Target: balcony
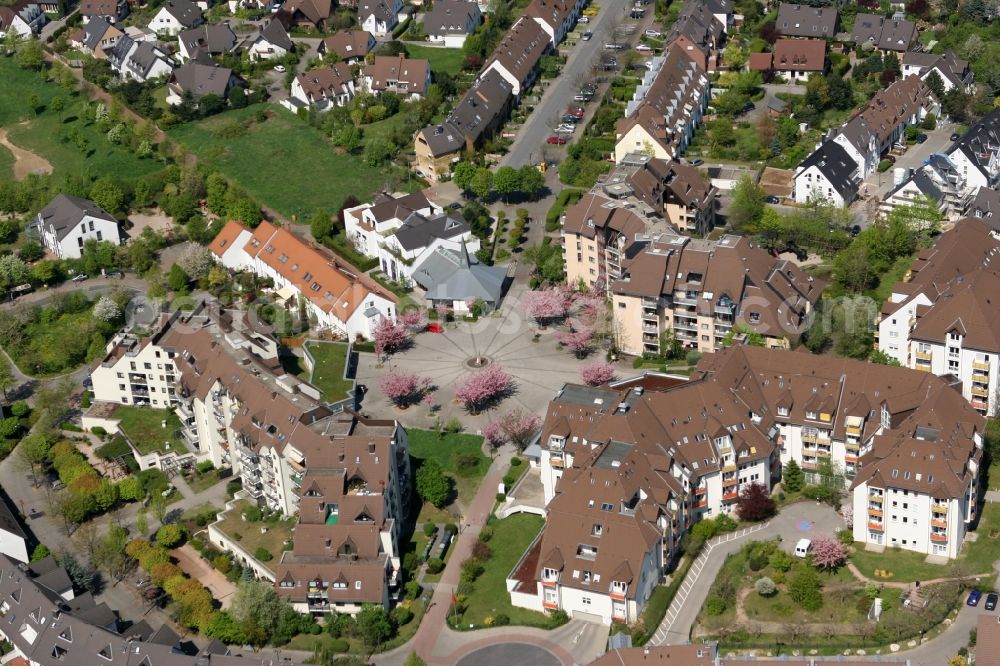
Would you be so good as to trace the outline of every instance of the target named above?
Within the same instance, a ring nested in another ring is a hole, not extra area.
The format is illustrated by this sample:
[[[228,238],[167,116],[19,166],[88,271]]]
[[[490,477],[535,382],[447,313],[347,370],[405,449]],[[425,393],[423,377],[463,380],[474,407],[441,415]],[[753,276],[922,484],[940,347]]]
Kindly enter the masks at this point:
[[[859,461],[859,456],[855,454],[849,453],[845,453],[845,463],[850,464],[857,464]]]
[[[884,495],[879,493],[870,492],[868,496],[869,501],[873,502],[882,503],[884,499]]]
[[[868,515],[872,517],[883,518],[883,512],[881,508],[869,507],[868,510]]]
[[[682,330],[693,331],[697,331],[697,324],[696,320],[686,319],[675,319],[674,324],[675,328]]]
[[[735,462],[724,462],[722,468],[724,474],[736,472],[737,468]]]
[[[738,489],[734,489],[728,492],[723,492],[722,499],[725,501],[730,501],[738,499],[739,493]]]
[[[738,483],[738,479],[734,476],[733,478],[727,479],[723,479],[722,484],[724,488],[727,487],[736,485]]]
[[[707,487],[703,486],[694,489],[693,491],[696,496],[700,495],[704,495],[707,491]]]
[[[819,448],[815,452],[816,456],[822,458],[831,458],[831,452],[829,449]]]
[[[979,371],[984,373],[988,373],[990,369],[990,365],[988,361],[977,361],[979,360],[973,362],[972,366],[975,371]]]
[[[868,523],[868,529],[871,531],[875,531],[880,532],[884,531],[883,523],[870,521]]]
[[[974,399],[970,402],[974,408],[978,410],[988,410],[988,402],[985,400]]]
[[[658,333],[658,325],[654,324],[644,321],[642,328],[643,332],[652,333]]]
[[[706,507],[708,503],[707,498],[703,498],[695,501],[692,507],[696,509]]]
[[[847,426],[846,431],[847,435],[856,437],[860,437],[862,434],[862,428],[858,426]]]
[[[931,541],[937,543],[947,543],[948,538],[947,534],[940,532],[932,532],[930,536]]]
[[[972,396],[980,397],[986,399],[989,397],[989,392],[988,388],[978,386],[974,384],[971,389]]]
[[[552,467],[560,468],[564,468],[564,460],[562,455],[551,455],[549,462]]]
[[[545,600],[543,603],[543,608],[551,610],[558,610],[559,606],[558,602],[556,602]]]
[[[932,352],[928,351],[924,352],[925,351],[916,351],[914,354],[916,359],[919,361],[923,361],[930,362],[932,359]]]
[[[808,461],[804,460],[800,464],[800,468],[807,470],[814,471],[818,469],[818,464],[814,461]]]
[[[944,514],[946,515],[948,511],[948,507],[947,503],[935,503],[931,506],[933,514]]]
[[[940,528],[947,529],[948,525],[947,520],[943,519],[933,518],[931,521],[931,526]]]

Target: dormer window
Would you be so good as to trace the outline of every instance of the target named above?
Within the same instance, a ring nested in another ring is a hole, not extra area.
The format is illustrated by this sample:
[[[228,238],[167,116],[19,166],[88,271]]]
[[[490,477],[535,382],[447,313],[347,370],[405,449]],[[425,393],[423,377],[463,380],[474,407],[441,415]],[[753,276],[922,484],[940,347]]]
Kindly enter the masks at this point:
[[[813,411],[807,411],[806,414],[806,418],[812,420],[817,420],[817,413]]]
[[[779,416],[781,416],[785,417],[789,416],[789,408],[786,406],[778,406],[777,411]]]
[[[601,524],[594,524],[592,527],[592,533],[591,531],[592,536],[596,537],[600,537],[603,532],[603,528]]]

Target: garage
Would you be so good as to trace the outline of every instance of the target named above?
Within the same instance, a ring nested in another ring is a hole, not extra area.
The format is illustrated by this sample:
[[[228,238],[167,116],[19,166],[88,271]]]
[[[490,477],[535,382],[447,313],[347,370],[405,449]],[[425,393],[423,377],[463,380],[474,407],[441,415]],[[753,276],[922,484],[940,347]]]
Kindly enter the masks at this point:
[[[605,624],[603,618],[599,615],[578,610],[574,610],[572,614],[573,619],[596,624]]]

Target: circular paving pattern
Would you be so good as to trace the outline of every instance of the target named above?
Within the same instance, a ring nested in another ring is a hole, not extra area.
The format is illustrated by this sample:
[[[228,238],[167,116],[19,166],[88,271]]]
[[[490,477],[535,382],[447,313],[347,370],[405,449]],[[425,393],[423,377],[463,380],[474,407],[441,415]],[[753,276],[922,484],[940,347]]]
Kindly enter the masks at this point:
[[[548,650],[537,646],[524,643],[503,643],[482,648],[463,657],[457,662],[457,666],[561,666],[560,660]]]

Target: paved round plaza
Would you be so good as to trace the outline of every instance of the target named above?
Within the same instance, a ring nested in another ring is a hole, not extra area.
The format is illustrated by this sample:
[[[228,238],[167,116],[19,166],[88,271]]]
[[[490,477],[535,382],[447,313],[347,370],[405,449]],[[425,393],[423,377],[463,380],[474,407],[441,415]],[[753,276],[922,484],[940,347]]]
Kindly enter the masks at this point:
[[[547,650],[538,646],[522,643],[503,643],[482,648],[465,656],[457,662],[457,666],[562,666],[562,662],[557,657]]]

